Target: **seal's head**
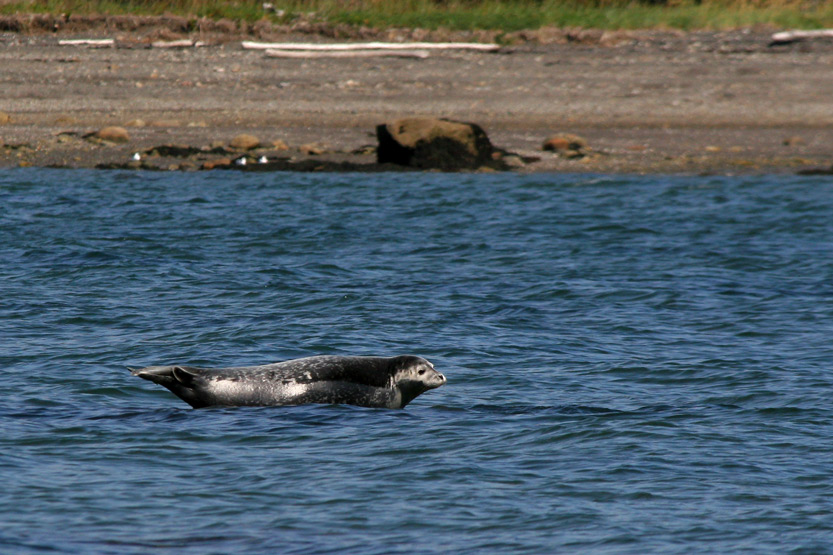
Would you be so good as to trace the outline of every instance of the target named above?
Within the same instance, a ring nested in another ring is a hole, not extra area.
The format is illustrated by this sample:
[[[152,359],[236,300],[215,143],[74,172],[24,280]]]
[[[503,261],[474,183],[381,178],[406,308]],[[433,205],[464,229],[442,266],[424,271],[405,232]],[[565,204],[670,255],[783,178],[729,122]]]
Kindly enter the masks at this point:
[[[393,370],[393,384],[401,393],[402,402],[400,408],[402,408],[419,395],[428,390],[440,387],[447,381],[444,375],[435,370],[432,363],[421,357],[410,355],[405,355],[392,358]]]

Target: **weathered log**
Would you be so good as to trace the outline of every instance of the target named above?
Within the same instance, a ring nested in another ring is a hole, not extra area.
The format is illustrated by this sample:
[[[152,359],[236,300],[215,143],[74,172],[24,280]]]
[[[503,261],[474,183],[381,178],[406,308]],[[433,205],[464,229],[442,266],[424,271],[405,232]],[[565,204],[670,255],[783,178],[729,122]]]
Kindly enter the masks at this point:
[[[470,43],[431,43],[421,42],[399,43],[370,42],[360,43],[342,43],[324,44],[302,43],[265,43],[249,41],[243,41],[242,45],[244,49],[279,50],[324,51],[375,50],[403,50],[426,49],[465,49],[491,52],[499,50],[500,46],[496,44]]]
[[[150,44],[154,48],[180,48],[197,47],[201,47],[207,45],[201,41],[195,41],[188,39],[181,39],[183,40],[163,41],[155,41]]]
[[[815,38],[833,38],[833,29],[827,29],[825,30],[790,31],[776,33],[772,35],[772,44],[781,44],[795,42],[801,40]]]
[[[115,46],[115,39],[63,39],[58,41],[60,46],[80,46],[103,47]]]
[[[430,52],[424,50],[394,50],[390,51],[382,50],[362,50],[340,51],[309,51],[287,50],[274,50],[270,49],[265,51],[265,56],[273,58],[352,58],[377,57],[427,58]]]

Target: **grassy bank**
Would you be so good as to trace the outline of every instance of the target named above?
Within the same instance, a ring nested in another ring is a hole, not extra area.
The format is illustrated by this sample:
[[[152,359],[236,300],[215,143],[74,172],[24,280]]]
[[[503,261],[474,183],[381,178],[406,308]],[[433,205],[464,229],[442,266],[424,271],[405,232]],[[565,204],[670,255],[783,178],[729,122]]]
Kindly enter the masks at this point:
[[[721,29],[767,25],[782,28],[808,29],[833,27],[833,0],[500,0],[293,0],[287,1],[271,0],[274,9],[264,9],[263,0],[34,0],[28,1],[0,0],[0,14],[40,13],[61,14],[161,15],[168,14],[190,17],[224,18],[251,22],[266,18],[278,23],[291,23],[300,19],[372,27],[446,28],[456,30],[488,29],[506,31],[536,29],[545,26],[615,29],[657,28],[694,29]]]

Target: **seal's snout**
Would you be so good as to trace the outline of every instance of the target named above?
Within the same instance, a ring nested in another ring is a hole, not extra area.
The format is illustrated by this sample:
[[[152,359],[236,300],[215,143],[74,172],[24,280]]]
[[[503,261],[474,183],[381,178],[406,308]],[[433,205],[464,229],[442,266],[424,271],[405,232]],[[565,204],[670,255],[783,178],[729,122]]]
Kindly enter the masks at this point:
[[[429,383],[429,387],[433,388],[435,387],[439,387],[443,385],[447,382],[446,378],[443,373],[435,372],[433,376],[430,377]]]

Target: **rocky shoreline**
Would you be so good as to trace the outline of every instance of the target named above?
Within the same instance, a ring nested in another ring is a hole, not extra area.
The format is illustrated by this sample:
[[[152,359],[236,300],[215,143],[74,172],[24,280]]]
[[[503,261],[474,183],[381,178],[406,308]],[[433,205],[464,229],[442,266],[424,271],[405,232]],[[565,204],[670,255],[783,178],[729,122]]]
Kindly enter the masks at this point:
[[[833,89],[833,42],[825,40],[770,45],[771,29],[689,33],[653,32],[604,33],[578,30],[542,30],[515,37],[497,53],[453,51],[433,53],[427,58],[270,59],[240,46],[240,37],[317,42],[378,39],[489,40],[469,34],[422,35],[418,30],[364,31],[367,36],[340,37],[346,30],[219,28],[210,31],[164,25],[116,26],[112,20],[83,28],[69,17],[60,28],[47,31],[48,24],[12,29],[0,18],[0,112],[0,167],[31,166],[83,168],[114,167],[185,171],[228,169],[251,171],[399,171],[409,167],[377,161],[377,125],[412,116],[433,116],[479,124],[497,150],[500,164],[480,164],[465,170],[543,172],[656,173],[794,173],[830,170],[833,159],[833,113],[828,92]],[[113,48],[61,47],[60,38],[117,38]],[[201,48],[151,48],[152,41],[186,38],[207,40]],[[552,136],[578,136],[580,148],[542,148]],[[97,138],[96,131],[112,126],[124,128],[125,138],[116,140]],[[258,147],[244,148],[231,144],[240,135],[255,136]]]

